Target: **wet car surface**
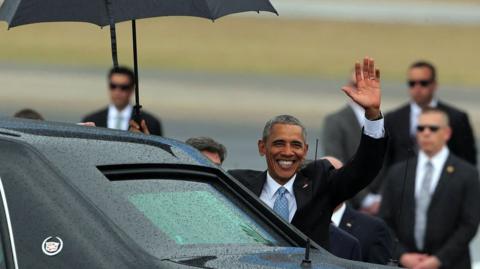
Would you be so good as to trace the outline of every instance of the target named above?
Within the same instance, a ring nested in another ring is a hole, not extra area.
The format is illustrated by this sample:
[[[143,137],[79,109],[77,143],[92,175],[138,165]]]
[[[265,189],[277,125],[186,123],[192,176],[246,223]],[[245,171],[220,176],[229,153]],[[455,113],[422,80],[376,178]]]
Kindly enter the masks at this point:
[[[302,268],[301,263],[305,256],[306,237],[292,226],[279,218],[246,189],[221,169],[211,163],[196,150],[175,140],[126,132],[65,124],[5,119],[0,121],[0,188],[2,199],[0,226],[3,251],[1,268],[252,268]],[[312,242],[311,268],[388,268],[386,267],[338,259]]]

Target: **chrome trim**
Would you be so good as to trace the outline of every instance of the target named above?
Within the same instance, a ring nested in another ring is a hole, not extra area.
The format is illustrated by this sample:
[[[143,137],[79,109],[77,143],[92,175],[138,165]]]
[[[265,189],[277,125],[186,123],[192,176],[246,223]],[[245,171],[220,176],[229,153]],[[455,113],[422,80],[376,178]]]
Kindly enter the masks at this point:
[[[9,235],[10,237],[10,242],[13,256],[14,266],[15,269],[19,269],[15,244],[14,239],[12,227],[10,217],[9,209],[6,198],[2,179],[0,178],[0,193],[2,200],[4,206],[7,223]]]

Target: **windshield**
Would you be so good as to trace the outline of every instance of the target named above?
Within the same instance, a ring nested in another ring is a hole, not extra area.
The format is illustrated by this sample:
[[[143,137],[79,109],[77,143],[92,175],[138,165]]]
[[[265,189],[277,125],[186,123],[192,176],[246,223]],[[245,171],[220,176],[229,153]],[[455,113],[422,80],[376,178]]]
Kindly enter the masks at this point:
[[[219,246],[285,246],[289,245],[263,223],[249,210],[218,184],[203,182],[196,180],[184,180],[160,179],[116,181],[110,182],[113,196],[107,197],[98,206],[137,243],[154,256],[162,258],[179,249],[200,248]]]

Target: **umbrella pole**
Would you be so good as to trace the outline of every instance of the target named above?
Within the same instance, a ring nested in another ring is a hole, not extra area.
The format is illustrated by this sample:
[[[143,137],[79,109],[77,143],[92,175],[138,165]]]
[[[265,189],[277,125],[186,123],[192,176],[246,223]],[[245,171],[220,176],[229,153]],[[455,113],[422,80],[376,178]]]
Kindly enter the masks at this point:
[[[114,67],[118,67],[118,61],[117,50],[116,33],[116,29],[115,24],[112,19],[110,22],[110,26],[111,44],[112,55],[113,65]]]
[[[133,51],[134,68],[135,82],[135,103],[134,110],[136,119],[134,120],[140,120],[140,110],[142,106],[140,105],[139,94],[139,85],[138,64],[137,49],[136,28],[136,22],[137,21],[133,20],[131,21],[132,25],[132,31]]]
[[[107,14],[109,18],[110,31],[111,43],[112,58],[113,64],[114,67],[118,67],[117,45],[116,34],[116,28],[114,19],[112,16],[111,3],[112,5],[111,0],[105,0]]]

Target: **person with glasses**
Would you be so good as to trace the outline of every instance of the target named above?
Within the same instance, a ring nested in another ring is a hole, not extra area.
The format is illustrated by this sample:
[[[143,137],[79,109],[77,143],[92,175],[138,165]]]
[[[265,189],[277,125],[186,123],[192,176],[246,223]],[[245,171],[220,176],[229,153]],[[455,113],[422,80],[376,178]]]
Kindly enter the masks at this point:
[[[415,140],[417,120],[422,110],[428,107],[434,107],[443,110],[449,116],[452,133],[451,138],[448,143],[449,149],[459,157],[473,164],[477,164],[477,154],[475,141],[473,131],[466,113],[454,107],[439,100],[436,95],[438,85],[437,80],[436,69],[431,63],[423,61],[419,61],[412,64],[408,71],[408,76],[407,85],[409,89],[410,102],[397,109],[385,115],[385,126],[390,135],[390,148],[387,157],[387,166],[406,159],[417,151]]]
[[[415,130],[419,152],[413,157],[392,166],[388,171],[385,178],[385,182],[380,211],[380,215],[390,227],[398,239],[398,243],[394,247],[395,255],[403,267],[419,269],[467,269],[472,267],[469,252],[469,244],[476,234],[480,220],[480,184],[478,172],[474,166],[458,157],[446,146],[452,134],[447,113],[442,110],[435,108],[426,108],[420,113]]]
[[[83,122],[93,122],[98,127],[104,127],[121,130],[128,130],[133,113],[133,107],[131,104],[131,98],[134,91],[134,74],[132,70],[126,67],[113,67],[108,74],[108,82],[110,102],[109,106],[84,117]],[[141,116],[142,118],[148,126],[150,134],[163,136],[161,121],[143,110]]]

